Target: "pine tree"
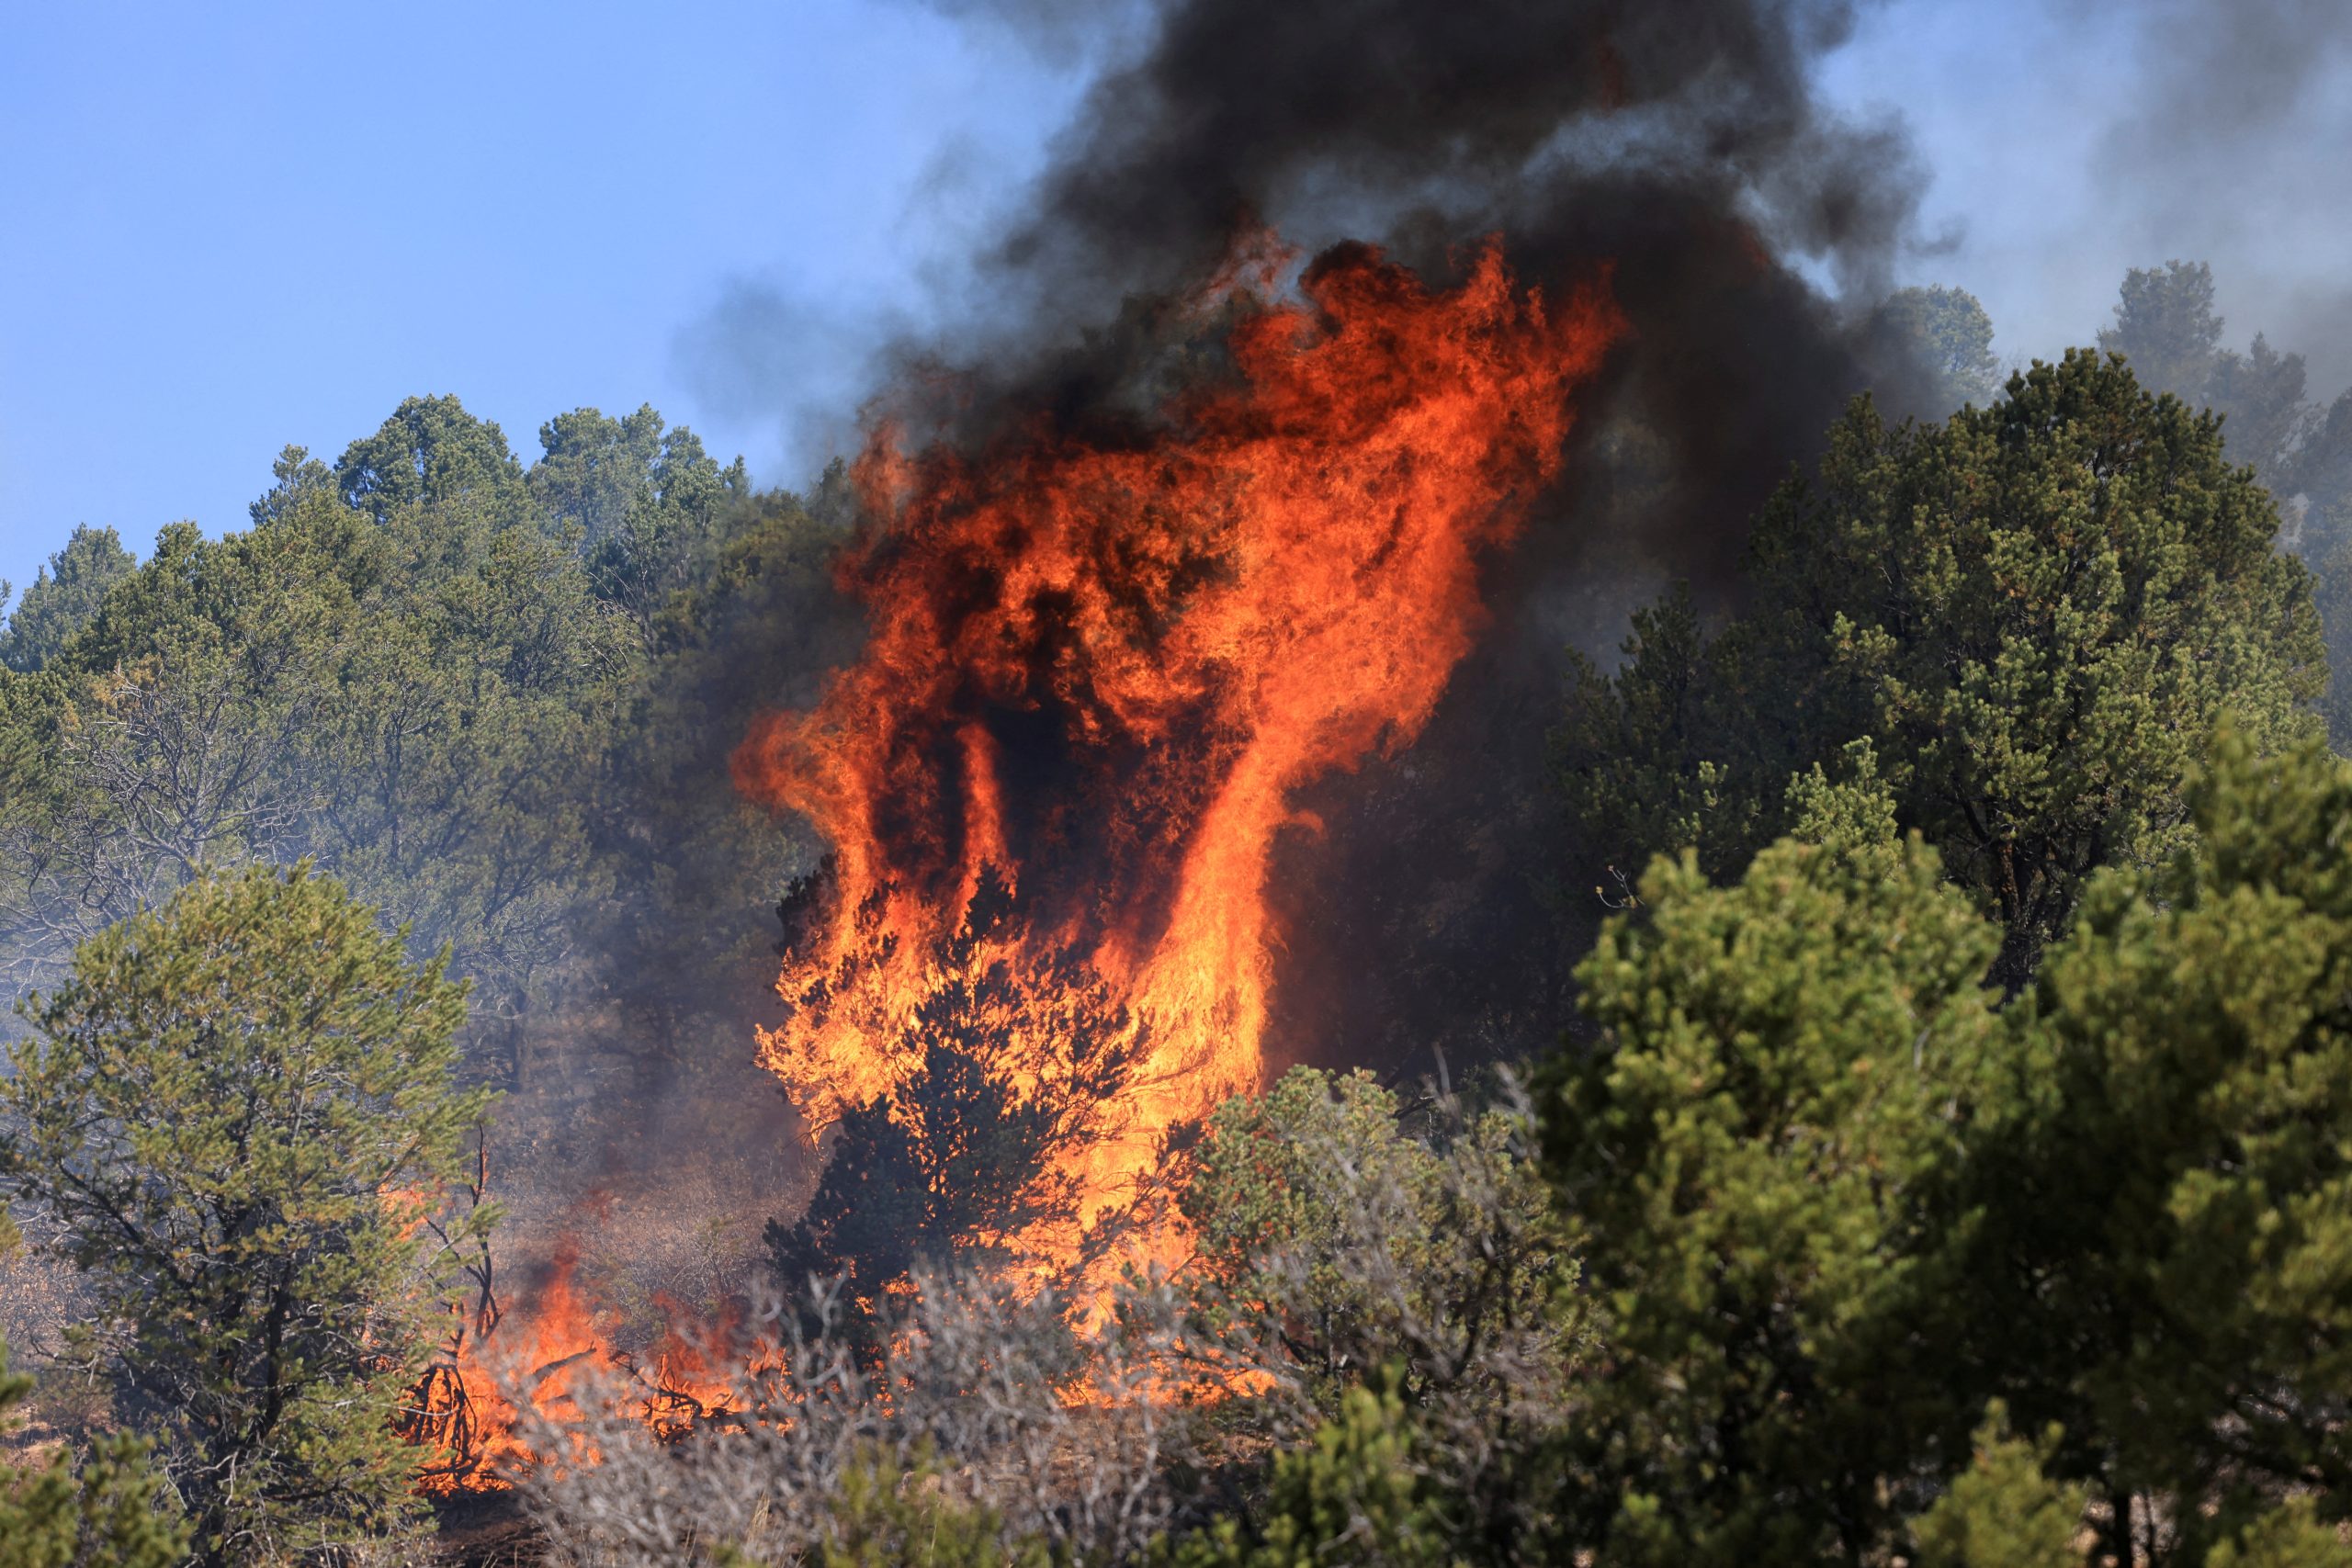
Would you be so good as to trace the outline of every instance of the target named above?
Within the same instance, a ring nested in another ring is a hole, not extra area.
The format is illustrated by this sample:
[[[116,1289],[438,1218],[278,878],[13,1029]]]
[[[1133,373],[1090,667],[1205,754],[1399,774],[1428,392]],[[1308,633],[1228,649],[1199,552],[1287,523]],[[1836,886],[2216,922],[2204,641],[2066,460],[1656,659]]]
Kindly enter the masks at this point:
[[[1564,1449],[1567,1511],[1604,1563],[1874,1561],[1915,1544],[1945,1562],[2058,1562],[2057,1523],[2069,1510],[2097,1521],[2119,1565],[2305,1560],[2352,1495],[2352,768],[2312,740],[2276,753],[2226,731],[2189,787],[2189,847],[2165,868],[2099,872],[2028,989],[2010,997],[1982,984],[1999,942],[1916,835],[1895,838],[1896,805],[1865,747],[1792,791],[1798,834],[1766,850],[1735,886],[1710,887],[1689,856],[1653,863],[1637,910],[1611,921],[1578,976],[1599,1046],[1550,1068],[1546,1152],[1602,1304],[1601,1366]],[[1971,1432],[1995,1402],[2040,1438],[2030,1475],[2018,1451]]]
[[[444,977],[441,960],[411,964],[401,941],[333,882],[300,868],[200,874],[161,909],[139,914],[81,946],[65,983],[19,1009],[30,1031],[0,1085],[0,1191],[42,1216],[101,1305],[79,1348],[115,1374],[125,1410],[155,1432],[208,1565],[317,1547],[397,1525],[411,1512],[412,1457],[389,1425],[429,1345],[453,1258],[420,1221],[460,1172],[467,1137],[486,1111],[486,1095],[453,1088],[454,1034],[464,1015],[464,987]],[[450,1233],[468,1238],[492,1215],[473,1214]]]
[[[2306,570],[2274,549],[2278,515],[2267,492],[2224,457],[2218,423],[2145,391],[2119,362],[2075,351],[2058,365],[2035,365],[1990,409],[1964,411],[1941,425],[1887,427],[1864,400],[1836,426],[1816,481],[1786,486],[1759,518],[1750,547],[1753,610],[1708,640],[1688,604],[1671,601],[1637,623],[1625,666],[1611,678],[1586,666],[1557,747],[1568,800],[1609,863],[1637,867],[1649,853],[1695,846],[1708,875],[1730,878],[1790,821],[1786,782],[1856,739],[1871,739],[1905,829],[1918,829],[2005,932],[1999,978],[2020,987],[2098,867],[2161,865],[2189,840],[2185,783],[2225,710],[2257,748],[2272,750],[2314,733],[2326,668]]]
[[[2331,1515],[2352,1500],[2352,769],[2314,743],[2268,760],[2243,735],[2229,735],[2194,793],[2198,851],[2160,873],[2102,876],[2086,895],[2078,925],[2015,1009],[2016,1048],[1980,1088],[1956,1209],[1973,1216],[1959,1276],[1981,1372],[2021,1422],[2064,1432],[2047,1462],[2054,1474],[2088,1483],[2115,1509],[2119,1537],[2151,1508],[2173,1519],[2183,1557],[2243,1526],[2290,1493],[2315,1489]]]
[[[1801,838],[1770,847],[1734,886],[1711,887],[1690,854],[1657,861],[1640,883],[1640,911],[1611,921],[1578,972],[1585,1014],[1603,1030],[1601,1048],[1551,1066],[1545,1149],[1603,1320],[1589,1404],[1568,1423],[1566,1516],[1607,1563],[1737,1564],[1866,1560],[1898,1539],[1908,1495],[1894,1483],[1916,1460],[1964,1441],[1983,1405],[1955,1406],[1918,1352],[1917,1304],[1940,1296],[1926,1199],[1962,1133],[1953,1097],[2001,1043],[1995,996],[1981,985],[1999,942],[1919,840],[1893,837],[1893,801],[1860,748],[1839,782],[1819,774],[1798,788]]]

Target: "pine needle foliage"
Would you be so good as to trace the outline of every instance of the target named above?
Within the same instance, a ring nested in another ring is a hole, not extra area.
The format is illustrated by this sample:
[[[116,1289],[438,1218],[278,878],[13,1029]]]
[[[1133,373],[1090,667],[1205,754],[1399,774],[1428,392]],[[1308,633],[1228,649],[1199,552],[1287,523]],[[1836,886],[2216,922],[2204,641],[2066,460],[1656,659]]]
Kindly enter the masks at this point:
[[[29,1032],[0,1088],[0,1188],[85,1278],[101,1310],[75,1349],[114,1374],[126,1412],[155,1432],[208,1565],[322,1546],[398,1524],[409,1513],[412,1457],[389,1425],[429,1342],[452,1254],[423,1219],[452,1179],[488,1100],[451,1083],[466,990],[444,976],[441,958],[414,965],[370,910],[306,866],[199,874],[160,909],[141,913],[81,945],[65,983],[19,1009]],[[442,1233],[466,1238],[492,1215],[465,1215]]]

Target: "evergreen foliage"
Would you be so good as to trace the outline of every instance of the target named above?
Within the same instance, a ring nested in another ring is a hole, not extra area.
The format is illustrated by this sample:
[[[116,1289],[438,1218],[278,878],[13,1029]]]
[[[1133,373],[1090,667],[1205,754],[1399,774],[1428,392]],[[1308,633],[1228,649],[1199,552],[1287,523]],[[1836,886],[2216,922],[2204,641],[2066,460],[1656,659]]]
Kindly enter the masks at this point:
[[[2264,1513],[2235,1537],[2217,1543],[2206,1558],[2206,1568],[2341,1568],[2352,1556],[2340,1526],[2322,1522],[2312,1497],[2302,1497]]]
[[[2045,1477],[2035,1447],[2008,1434],[2005,1410],[1996,1405],[1976,1435],[1974,1457],[1969,1468],[1954,1478],[1948,1491],[1917,1520],[1913,1529],[1917,1568],[2083,1568],[2086,1490],[2055,1483]]]
[[[420,953],[448,942],[454,970],[477,983],[468,1070],[512,1085],[521,1066],[522,1027],[594,954],[614,953],[634,1037],[663,1043],[631,1066],[663,1068],[669,1043],[708,1032],[714,997],[756,991],[765,914],[805,848],[734,793],[725,753],[785,681],[811,681],[855,634],[854,619],[832,605],[825,563],[840,527],[818,521],[790,494],[751,495],[741,461],[726,468],[648,408],[619,421],[578,409],[544,427],[545,457],[526,473],[494,427],[445,398],[412,400],[332,467],[288,447],[246,531],[208,540],[192,524],[164,528],[148,562],[135,566],[105,532],[81,532],[0,634],[15,670],[0,671],[0,963],[20,988],[58,974],[75,942],[164,897],[202,865],[311,858],[412,930]]]
[[[2251,467],[2257,479],[2276,495],[2285,522],[2281,541],[2312,569],[2335,679],[2325,711],[2338,750],[2352,746],[2352,389],[2325,405],[2307,400],[2308,380],[2303,355],[2277,350],[2258,333],[2244,354],[2222,346],[2224,322],[2215,309],[2215,283],[2209,265],[2173,261],[2160,267],[2131,270],[2124,279],[2113,323],[2098,334],[2101,347],[2125,355],[2144,385],[2220,414],[2230,458]]]
[[[1888,1461],[1965,1438],[1973,1411],[1957,1431],[1910,1337],[1912,1303],[1948,1283],[1920,1244],[1932,1232],[1931,1181],[1961,1136],[1951,1088],[1982,1071],[2000,1038],[1995,996],[1981,986],[1999,942],[1919,840],[1858,842],[1857,827],[1888,813],[1869,777],[1816,790],[1806,821],[1828,844],[1786,840],[1767,850],[1736,885],[1711,887],[1690,854],[1657,862],[1639,886],[1645,919],[1612,920],[1579,971],[1586,1013],[1603,1032],[1606,1049],[1556,1065],[1547,1148],[1590,1284],[1602,1306],[1607,1368],[1574,1430],[1570,1513],[1587,1534],[1622,1548],[1610,1561],[1737,1563],[1860,1557],[1889,1541],[1907,1500]]]
[[[36,671],[56,655],[74,632],[96,616],[107,591],[135,568],[136,562],[112,528],[94,528],[79,525],[23,594],[0,636],[0,664],[21,672]]]
[[[2278,352],[2258,333],[2245,355],[2221,346],[2225,322],[2215,310],[2215,283],[2209,265],[2172,260],[2160,268],[2130,269],[2122,284],[2113,322],[2097,336],[2100,350],[2126,357],[2143,384],[2157,392],[2170,392],[2193,408],[2210,408],[2223,418],[2232,459],[2248,465],[2283,503],[2303,488],[2324,449],[2311,443],[2315,412],[2304,402],[2306,370],[2302,355]]]
[[[2163,864],[2188,840],[2183,781],[2225,708],[2257,745],[2276,748],[2310,733],[2326,671],[2306,572],[2275,549],[2276,510],[2249,475],[2224,461],[2217,423],[2143,390],[2120,363],[2072,352],[2061,365],[2035,365],[1991,409],[1964,411],[1940,425],[1886,427],[1864,400],[1835,429],[1816,482],[1787,485],[1759,517],[1749,550],[1756,609],[1707,639],[1689,602],[1672,598],[1640,617],[1614,677],[1584,664],[1558,745],[1560,773],[1573,808],[1612,863],[1632,867],[1650,853],[1694,846],[1707,875],[1730,878],[1790,820],[1784,783],[1857,737],[1872,739],[1904,828],[1919,831],[2005,931],[1998,979],[2021,986],[2100,866]]]
[[[1312,1568],[1333,1563],[1379,1564],[1383,1568],[1461,1568],[1465,1562],[1451,1549],[1460,1526],[1449,1517],[1451,1501],[1419,1471],[1411,1420],[1394,1384],[1377,1380],[1371,1385],[1352,1387],[1306,1445],[1279,1454],[1274,1461],[1262,1519],[1252,1531],[1230,1517],[1173,1544],[1165,1556],[1166,1568]]]
[[[1603,1046],[1553,1068],[1549,1156],[1601,1304],[1604,1368],[1566,1442],[1569,1516],[1601,1562],[1867,1561],[1899,1548],[1917,1516],[1919,1546],[1953,1561],[2056,1561],[2053,1519],[2086,1495],[2116,1562],[2199,1562],[2233,1540],[2301,1539],[2269,1517],[2300,1496],[2332,1526],[2345,1507],[2347,1372],[2341,1332],[2352,1311],[2352,1029],[2342,1001],[2352,965],[2352,770],[2312,740],[2273,753],[2230,731],[2192,788],[2191,845],[2164,869],[2099,873],[2028,991],[2007,1002],[1980,984],[2000,943],[1917,836],[1893,840],[1894,804],[1858,749],[1843,784],[1818,775],[1797,787],[1798,836],[1767,849],[1735,886],[1709,886],[1690,854],[1652,865],[1637,913],[1613,919],[1578,974]],[[1991,1400],[2046,1438],[2030,1474],[2018,1450],[1969,1432]]]
[[[1891,331],[1935,377],[1935,398],[1940,410],[1989,402],[1999,389],[1999,364],[1991,350],[1995,327],[1981,302],[1966,290],[1939,286],[1899,289],[1879,309],[1879,324]]]
[[[199,874],[159,910],[138,915],[82,945],[64,984],[20,1008],[30,1032],[0,1085],[0,1191],[39,1217],[90,1285],[99,1311],[78,1349],[119,1381],[127,1407],[163,1440],[164,1458],[193,1525],[199,1561],[223,1564],[361,1536],[399,1523],[411,1510],[411,1456],[389,1427],[436,1329],[453,1258],[421,1222],[457,1177],[488,1098],[451,1084],[465,987],[444,977],[441,960],[411,965],[400,941],[333,882],[300,867]],[[462,1244],[494,1215],[478,1210],[443,1228]]]
[[[2172,260],[2161,268],[2131,269],[2122,283],[2112,325],[2099,330],[2097,342],[2101,352],[2128,357],[2140,379],[2153,389],[2173,392],[2186,402],[2201,404],[2220,353],[2224,322],[2215,310],[2215,287],[2210,265]]]
[[[2265,761],[2243,735],[2228,735],[2196,794],[2199,851],[2159,874],[2106,876],[2093,886],[2071,939],[2053,953],[2016,1019],[2019,1044],[1984,1096],[1961,1192],[1981,1221],[1960,1234],[1989,1366],[2002,1368],[2000,1391],[2020,1420],[2064,1428],[2051,1465],[2130,1511],[2134,1495],[2202,1504],[2176,1520],[2184,1541],[2208,1542],[2294,1489],[2341,1496],[2352,1477],[2352,1372],[2343,1330],[2352,1325],[2352,1021],[2344,1003],[2352,964],[2352,771],[2314,744]]]
[[[454,395],[407,398],[375,434],[353,443],[334,466],[334,480],[345,505],[370,514],[379,525],[390,525],[402,511],[463,507],[496,526],[515,522],[523,516],[524,473],[498,425],[471,416]]]
[[[189,1535],[161,1475],[151,1466],[148,1445],[134,1437],[119,1434],[78,1465],[63,1451],[30,1469],[0,1461],[0,1568],[175,1568],[185,1561]],[[0,1439],[8,1437],[33,1380],[8,1372],[5,1345],[0,1345]]]

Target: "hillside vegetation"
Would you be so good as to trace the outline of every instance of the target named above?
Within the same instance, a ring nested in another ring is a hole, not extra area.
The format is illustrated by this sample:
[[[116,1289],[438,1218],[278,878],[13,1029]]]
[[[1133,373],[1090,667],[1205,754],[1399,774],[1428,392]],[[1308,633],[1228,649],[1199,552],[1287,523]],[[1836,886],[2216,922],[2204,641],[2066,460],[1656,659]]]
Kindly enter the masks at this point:
[[[859,640],[828,579],[855,508],[838,468],[806,494],[759,491],[650,410],[552,419],[530,466],[453,398],[413,399],[331,465],[289,448],[242,530],[170,525],[141,560],[109,529],[77,529],[0,631],[0,951],[18,1007],[0,1107],[0,1306],[28,1376],[0,1377],[13,1456],[0,1471],[0,1566],[426,1561],[436,1550],[417,1389],[454,1324],[488,1310],[497,1226],[539,1238],[614,1173],[706,1194],[591,1280],[650,1325],[672,1307],[741,1314],[770,1344],[687,1422],[650,1421],[628,1367],[586,1365],[571,1404],[519,1410],[531,1553],[582,1564],[1770,1564],[2301,1566],[2352,1559],[2352,774],[2329,668],[2352,648],[2352,402],[2309,405],[2294,356],[2222,350],[2208,275],[2133,273],[2105,344],[1995,382],[1981,310],[1949,289],[1897,298],[1886,319],[1934,347],[1957,412],[1893,426],[1863,398],[1754,521],[1736,612],[1706,615],[1680,591],[1642,610],[1613,669],[1568,657],[1549,739],[1557,829],[1522,856],[1566,887],[1550,944],[1575,999],[1552,1053],[1421,1087],[1304,1066],[1165,1139],[1153,1199],[1128,1217],[1183,1244],[1047,1285],[1005,1275],[1004,1234],[1061,1211],[1057,1171],[1085,1118],[1043,1116],[985,1050],[986,994],[931,1018],[920,1104],[865,1106],[820,1147],[745,1065],[775,964],[776,904],[806,890],[823,847],[735,796],[726,758],[763,705],[804,705]]]

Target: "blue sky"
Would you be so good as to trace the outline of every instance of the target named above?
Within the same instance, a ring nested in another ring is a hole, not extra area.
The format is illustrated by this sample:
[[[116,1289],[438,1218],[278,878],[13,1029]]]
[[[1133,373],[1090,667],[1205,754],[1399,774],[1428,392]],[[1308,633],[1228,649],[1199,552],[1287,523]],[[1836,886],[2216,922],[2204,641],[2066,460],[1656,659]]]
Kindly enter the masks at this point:
[[[791,482],[843,432],[868,343],[942,305],[938,281],[1037,164],[1084,85],[1076,66],[1041,61],[998,30],[883,0],[792,0],[781,5],[14,6],[0,63],[0,573],[22,584],[76,522],[115,525],[140,552],[168,520],[233,528],[288,442],[331,457],[413,392],[455,392],[531,457],[541,420],[582,403],[617,412],[649,400],[771,481]],[[1896,0],[1824,66],[1824,89],[1852,114],[1903,118],[1933,175],[1928,223],[1946,242],[1905,262],[1908,276],[1974,288],[1994,312],[2003,354],[2045,353],[2096,329],[2124,265],[2177,253],[2214,256],[2235,331],[2275,305],[2282,325],[2325,321],[2343,291],[2278,257],[2344,254],[2344,175],[2331,172],[2351,96],[2338,73],[2310,105],[2316,150],[2255,190],[2264,221],[2150,205],[2115,180],[2147,39],[2081,0]]]
[[[1020,177],[1077,87],[989,30],[970,31],[913,6],[797,0],[788,5],[11,6],[0,63],[0,572],[21,584],[75,523],[113,524],[141,554],[161,524],[187,515],[212,531],[241,525],[281,446],[300,443],[330,458],[414,392],[455,392],[531,457],[542,420],[582,403],[621,411],[649,400],[775,477],[783,413],[696,351],[695,326],[729,295],[827,302],[841,318],[812,321],[818,357],[837,347],[833,328],[914,298],[923,260],[993,185]],[[821,362],[809,367],[812,395],[846,373]]]

